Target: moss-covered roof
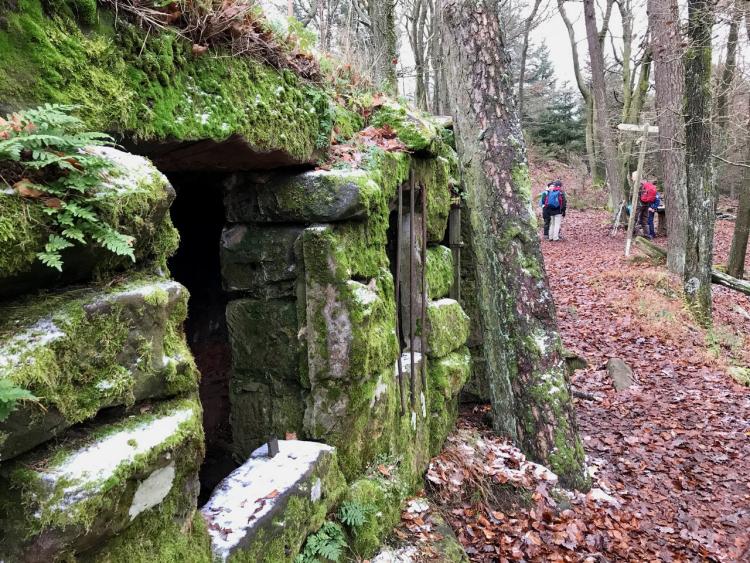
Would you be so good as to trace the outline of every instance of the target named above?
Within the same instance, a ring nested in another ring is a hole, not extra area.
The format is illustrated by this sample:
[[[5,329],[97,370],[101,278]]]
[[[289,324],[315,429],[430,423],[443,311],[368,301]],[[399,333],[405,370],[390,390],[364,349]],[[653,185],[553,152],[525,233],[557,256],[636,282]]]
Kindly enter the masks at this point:
[[[321,86],[303,81],[289,70],[277,70],[248,57],[240,57],[213,50],[198,56],[193,54],[191,44],[172,31],[148,32],[103,8],[77,22],[69,10],[45,11],[43,0],[17,0],[15,9],[6,10],[0,22],[0,66],[4,73],[0,85],[0,107],[16,109],[48,102],[80,105],[80,114],[92,129],[112,131],[139,141],[228,139],[231,135],[241,135],[246,144],[259,152],[282,150],[298,161],[309,161],[318,149],[328,146],[337,112],[328,92]]]

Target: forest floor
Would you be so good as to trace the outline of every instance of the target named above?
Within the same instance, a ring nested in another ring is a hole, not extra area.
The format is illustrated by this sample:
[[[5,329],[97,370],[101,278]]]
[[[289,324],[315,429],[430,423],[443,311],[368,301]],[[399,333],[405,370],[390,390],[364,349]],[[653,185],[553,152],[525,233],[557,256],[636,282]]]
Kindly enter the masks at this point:
[[[493,436],[482,423],[483,406],[465,412],[442,454],[433,460],[428,476],[431,491],[473,561],[750,561],[750,389],[737,384],[729,374],[732,367],[750,366],[750,298],[714,285],[714,329],[708,332],[696,326],[682,304],[679,281],[644,257],[624,258],[624,233],[609,237],[610,225],[607,212],[569,210],[563,225],[564,242],[541,242],[547,271],[556,304],[564,346],[586,358],[589,366],[570,378],[575,389],[592,397],[575,400],[579,428],[595,488],[588,494],[561,494],[550,476],[522,456],[504,440]],[[607,377],[606,362],[614,357],[624,359],[634,370],[636,385],[616,393]],[[731,238],[732,222],[717,221],[716,263],[724,263]],[[501,492],[511,485],[519,502]]]

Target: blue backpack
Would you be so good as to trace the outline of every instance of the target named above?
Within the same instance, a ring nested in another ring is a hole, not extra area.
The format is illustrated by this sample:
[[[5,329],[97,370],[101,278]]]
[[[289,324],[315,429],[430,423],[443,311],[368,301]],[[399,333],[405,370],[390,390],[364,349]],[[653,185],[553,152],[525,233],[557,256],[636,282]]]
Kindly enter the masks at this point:
[[[561,193],[559,189],[552,189],[547,193],[546,203],[547,207],[551,209],[560,209],[561,204],[560,200],[561,196]]]

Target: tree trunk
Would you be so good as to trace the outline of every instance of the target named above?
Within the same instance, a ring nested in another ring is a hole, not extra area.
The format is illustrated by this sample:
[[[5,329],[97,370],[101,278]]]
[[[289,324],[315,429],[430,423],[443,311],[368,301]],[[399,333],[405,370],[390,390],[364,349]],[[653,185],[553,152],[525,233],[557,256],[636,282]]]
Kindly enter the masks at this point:
[[[551,467],[567,486],[585,487],[584,452],[578,434],[552,298],[548,286],[531,204],[530,181],[521,126],[513,99],[509,60],[500,28],[496,4],[488,0],[442,0],[443,30],[449,101],[453,112],[456,140],[462,168],[477,268],[478,296],[495,430],[515,436],[530,457]]]
[[[624,197],[620,175],[619,163],[613,130],[609,127],[608,119],[604,63],[601,40],[597,26],[594,0],[584,0],[584,15],[590,59],[596,122],[602,150],[609,188],[609,204],[611,209],[616,210]]]
[[[374,84],[385,92],[396,95],[397,89],[396,63],[398,55],[397,50],[397,39],[395,19],[396,15],[396,9],[395,0],[370,0],[367,5],[372,37],[372,68]]]
[[[534,4],[531,13],[525,22],[522,47],[519,66],[519,80],[517,100],[519,116],[523,123],[523,112],[524,92],[525,74],[526,64],[529,42],[529,36],[535,18],[542,0],[534,0]]]
[[[680,276],[684,270],[687,221],[687,201],[684,160],[684,124],[681,117],[684,87],[684,70],[681,55],[683,49],[677,0],[648,0],[648,15],[651,32],[651,44],[654,61],[654,73],[657,113],[657,124],[659,128],[659,145],[665,203],[668,240],[667,268]]]
[[[704,326],[710,326],[712,319],[711,273],[716,202],[716,191],[713,179],[710,118],[711,112],[711,35],[713,24],[713,0],[688,0],[688,48],[685,54],[685,129],[686,151],[685,158],[688,218],[685,263],[683,275],[685,298],[697,321]]]
[[[726,45],[726,56],[723,69],[716,88],[716,102],[713,120],[715,133],[714,154],[727,158],[727,149],[729,145],[729,108],[731,97],[731,89],[735,76],[739,26],[743,15],[743,4],[747,4],[747,0],[735,0]],[[715,161],[715,179],[721,186],[727,164],[720,161]],[[734,193],[734,188],[729,190]]]
[[[727,272],[730,276],[737,278],[744,277],[745,262],[750,231],[750,169],[745,169],[744,178],[744,184],[741,189],[739,197],[738,208],[728,263]],[[750,165],[750,119],[749,117],[747,132],[747,164]],[[750,13],[747,21],[748,29],[750,33]]]

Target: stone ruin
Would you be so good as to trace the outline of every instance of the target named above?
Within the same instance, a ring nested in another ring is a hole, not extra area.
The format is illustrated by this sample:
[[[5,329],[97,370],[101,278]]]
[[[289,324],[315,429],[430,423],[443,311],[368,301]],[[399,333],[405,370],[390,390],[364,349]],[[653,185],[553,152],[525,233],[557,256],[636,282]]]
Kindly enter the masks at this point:
[[[68,16],[51,17],[35,11],[10,15],[0,30],[0,47],[11,36],[16,46],[0,53],[0,66],[7,67],[17,50],[35,39],[32,21],[48,34],[50,61],[67,49],[93,72],[119,81],[118,69],[138,74],[142,89],[123,89],[142,119],[136,124],[108,120],[107,130],[122,131],[124,149],[99,149],[118,169],[97,188],[97,198],[112,202],[111,222],[136,238],[135,263],[120,260],[92,245],[67,249],[63,274],[42,266],[34,257],[44,244],[46,215],[11,189],[0,192],[0,377],[34,393],[38,401],[21,401],[0,426],[0,562],[96,561],[293,561],[313,534],[346,502],[368,507],[370,515],[361,529],[345,531],[352,555],[370,558],[399,519],[402,501],[422,486],[422,474],[456,421],[459,393],[471,374],[470,321],[456,297],[458,269],[447,231],[458,169],[448,124],[389,101],[371,119],[392,126],[408,150],[388,151],[373,147],[361,162],[317,168],[319,123],[310,126],[310,92],[287,74],[232,59],[233,70],[213,95],[206,86],[219,63],[186,60],[176,39],[168,47],[172,76],[146,70],[129,49],[134,35],[148,55],[165,48],[165,38],[144,38],[130,25],[113,40],[107,31],[82,29]],[[36,83],[22,92],[0,85],[0,104],[10,108],[61,99],[49,94],[53,69],[72,92],[79,78],[31,59]],[[149,111],[138,98],[158,89],[175,88],[184,101],[169,109],[172,122],[157,129],[155,97]],[[240,117],[221,105],[244,87],[253,102]],[[85,42],[106,40],[122,52],[97,60]],[[269,457],[267,440],[278,438],[278,454]],[[346,130],[341,116],[326,133]],[[98,110],[84,99],[81,112]]]

